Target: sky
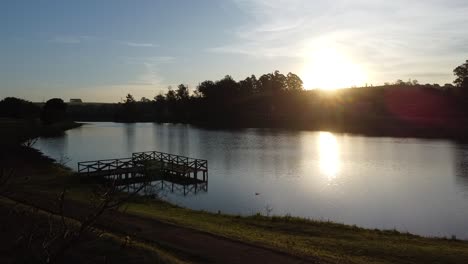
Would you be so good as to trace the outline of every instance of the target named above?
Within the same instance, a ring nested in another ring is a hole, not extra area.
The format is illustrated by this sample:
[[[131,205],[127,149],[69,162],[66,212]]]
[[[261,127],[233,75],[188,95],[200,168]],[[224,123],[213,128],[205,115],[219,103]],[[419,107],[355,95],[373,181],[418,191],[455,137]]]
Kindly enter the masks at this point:
[[[229,74],[237,81],[253,74],[259,75],[277,70],[285,74],[292,71],[304,80],[306,88],[376,85],[397,80],[415,79],[422,83],[450,83],[454,80],[453,69],[468,59],[468,0],[225,0],[168,1],[146,0],[0,0],[0,98],[14,96],[37,102],[57,97],[67,101],[71,98],[80,98],[87,102],[118,102],[129,92],[137,99],[144,97],[150,98],[182,83],[187,84],[192,91],[204,80],[217,80]]]

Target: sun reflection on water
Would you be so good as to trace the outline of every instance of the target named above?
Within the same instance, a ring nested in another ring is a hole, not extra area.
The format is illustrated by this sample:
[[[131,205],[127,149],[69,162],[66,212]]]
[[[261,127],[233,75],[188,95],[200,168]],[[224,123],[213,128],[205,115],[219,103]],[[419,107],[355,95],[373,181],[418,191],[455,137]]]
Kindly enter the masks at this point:
[[[318,144],[319,162],[320,170],[329,180],[336,179],[337,175],[340,170],[340,158],[339,145],[336,138],[332,133],[328,132],[320,132],[318,140]]]

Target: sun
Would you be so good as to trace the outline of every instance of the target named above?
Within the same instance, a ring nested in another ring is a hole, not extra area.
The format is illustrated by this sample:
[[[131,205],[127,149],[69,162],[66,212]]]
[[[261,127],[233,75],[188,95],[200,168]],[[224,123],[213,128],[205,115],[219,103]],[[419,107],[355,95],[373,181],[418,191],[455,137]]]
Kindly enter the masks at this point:
[[[333,48],[320,48],[311,53],[306,59],[302,72],[302,78],[305,89],[315,89],[334,90],[340,88],[347,88],[355,86],[362,86],[366,83],[367,77],[365,70],[346,56]]]

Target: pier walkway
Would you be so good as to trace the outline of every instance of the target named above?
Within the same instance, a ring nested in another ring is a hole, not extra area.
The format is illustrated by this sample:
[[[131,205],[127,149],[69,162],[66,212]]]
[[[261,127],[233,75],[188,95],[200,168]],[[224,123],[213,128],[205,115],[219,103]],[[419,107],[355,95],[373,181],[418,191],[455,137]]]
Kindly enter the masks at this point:
[[[133,153],[131,158],[111,159],[78,162],[78,175],[87,180],[91,180],[101,182],[112,182],[116,185],[127,185],[159,181],[185,186],[191,185],[204,184],[208,183],[208,160],[198,159],[177,155],[155,151],[148,152],[141,152]]]

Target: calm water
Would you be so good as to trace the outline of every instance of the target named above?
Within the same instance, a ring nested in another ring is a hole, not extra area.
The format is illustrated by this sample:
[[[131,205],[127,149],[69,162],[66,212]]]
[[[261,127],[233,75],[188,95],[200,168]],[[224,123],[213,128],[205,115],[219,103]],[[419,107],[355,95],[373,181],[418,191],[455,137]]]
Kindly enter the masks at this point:
[[[278,215],[288,214],[316,219],[327,220],[371,228],[394,229],[429,236],[448,236],[455,235],[460,238],[468,239],[468,145],[460,145],[452,142],[414,139],[378,138],[323,132],[277,130],[273,129],[219,130],[206,130],[187,125],[141,123],[135,124],[93,123],[67,132],[65,136],[58,138],[41,139],[35,146],[46,154],[58,160],[68,160],[67,165],[75,169],[77,161],[125,157],[130,157],[132,152],[155,150],[205,159],[209,160],[209,192],[186,197],[170,193],[165,198],[174,203],[195,209],[246,215],[258,212],[266,213],[267,207],[272,209],[271,213]]]

